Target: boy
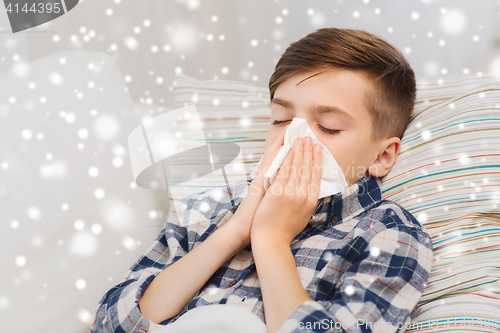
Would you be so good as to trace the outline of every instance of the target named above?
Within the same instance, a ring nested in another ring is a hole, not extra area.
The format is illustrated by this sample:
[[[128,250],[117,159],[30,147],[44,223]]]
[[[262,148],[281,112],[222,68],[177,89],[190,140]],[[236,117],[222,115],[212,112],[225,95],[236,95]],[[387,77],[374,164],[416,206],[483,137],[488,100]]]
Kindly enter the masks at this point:
[[[290,45],[280,59],[270,80],[271,121],[266,139],[266,152],[254,179],[229,186],[235,205],[231,205],[231,196],[222,188],[191,195],[182,200],[186,207],[179,222],[167,222],[154,244],[131,268],[125,280],[108,291],[100,301],[90,332],[149,332],[172,322],[194,307],[212,304],[238,305],[252,312],[266,323],[268,332],[402,332],[408,324],[425,287],[432,263],[432,241],[414,216],[397,203],[381,199],[380,179],[390,171],[398,156],[402,137],[410,118],[414,103],[416,86],[413,72],[403,55],[387,42],[367,32],[347,29],[325,28],[316,31]],[[295,117],[304,118],[316,136],[328,149],[339,165],[349,185],[342,192],[317,200],[322,168],[322,156],[306,138],[297,138],[266,193],[263,186],[263,175],[283,144],[285,125]]]

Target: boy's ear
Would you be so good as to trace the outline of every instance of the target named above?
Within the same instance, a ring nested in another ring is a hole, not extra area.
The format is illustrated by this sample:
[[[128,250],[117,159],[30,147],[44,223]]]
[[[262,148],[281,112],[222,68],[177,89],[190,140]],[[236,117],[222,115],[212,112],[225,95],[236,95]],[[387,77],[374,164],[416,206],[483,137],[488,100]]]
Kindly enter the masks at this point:
[[[378,153],[376,158],[369,167],[368,170],[371,175],[375,177],[382,177],[386,175],[390,171],[396,160],[399,154],[400,150],[401,140],[397,137],[391,137],[380,142],[379,147]]]

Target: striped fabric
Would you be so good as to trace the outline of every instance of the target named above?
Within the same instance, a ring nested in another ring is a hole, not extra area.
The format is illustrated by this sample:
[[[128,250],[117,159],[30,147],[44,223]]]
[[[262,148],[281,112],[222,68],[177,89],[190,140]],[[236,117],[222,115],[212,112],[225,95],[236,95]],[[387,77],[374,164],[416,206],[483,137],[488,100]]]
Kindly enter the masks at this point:
[[[240,146],[246,169],[246,175],[250,175],[252,167],[256,165],[263,155],[264,151],[266,134],[268,128],[270,112],[269,105],[269,92],[267,88],[256,87],[251,84],[242,82],[217,80],[199,81],[182,74],[177,74],[173,82],[175,109],[191,104],[195,104],[200,119],[204,124],[203,128],[207,142],[215,142],[219,141],[236,143]],[[171,190],[172,200],[177,201],[192,193],[196,193],[212,188],[219,187],[225,183],[220,183],[220,176],[214,173],[198,179],[197,184],[198,188],[192,190],[192,181],[184,189],[184,184],[175,185],[175,191]],[[227,174],[236,173],[231,170],[226,170]]]
[[[433,241],[434,263],[427,287],[421,299],[409,332],[444,332],[463,330],[478,332],[498,332],[500,328],[500,81],[498,77],[473,77],[451,76],[440,82],[418,82],[417,87],[417,99],[411,121],[403,137],[400,156],[390,172],[382,180],[382,198],[394,201],[407,209],[425,226]],[[179,73],[174,81],[175,108],[194,103],[201,119],[204,119],[207,141],[235,142],[241,147],[248,176],[263,155],[270,114],[268,88],[237,81],[217,80],[199,81]],[[199,179],[199,191],[220,186],[220,182],[209,175]],[[182,184],[178,186],[171,200],[176,201],[183,197]],[[192,187],[184,193],[192,193]]]
[[[433,239],[434,261],[432,272],[414,319],[416,323],[410,332],[416,331],[444,332],[463,330],[483,332],[497,332],[500,328],[500,79],[496,77],[450,77],[442,83],[418,84],[417,100],[411,121],[403,137],[400,156],[391,171],[382,180],[383,197],[397,202],[406,208],[422,222]]]

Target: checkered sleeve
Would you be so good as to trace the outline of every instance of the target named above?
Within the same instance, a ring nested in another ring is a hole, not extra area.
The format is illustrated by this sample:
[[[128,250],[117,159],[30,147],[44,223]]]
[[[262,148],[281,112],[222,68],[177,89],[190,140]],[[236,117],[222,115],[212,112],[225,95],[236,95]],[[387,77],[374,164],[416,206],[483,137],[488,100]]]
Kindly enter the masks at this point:
[[[151,332],[166,325],[171,319],[164,321],[160,326],[142,315],[139,305],[139,299],[153,279],[162,271],[185,255],[189,251],[188,231],[181,219],[185,221],[189,218],[190,210],[186,208],[180,215],[172,208],[162,229],[153,243],[139,259],[127,272],[121,282],[108,290],[98,303],[94,321],[90,328],[90,333],[125,332],[129,333],[138,332]],[[188,207],[192,207],[193,198],[189,196],[180,201]]]
[[[433,256],[431,239],[414,217],[402,207],[396,205],[394,210],[389,208],[381,217],[380,221],[369,221],[371,226],[352,239],[347,246],[342,249],[344,263],[337,263],[330,274],[342,274],[331,299],[318,301],[310,300],[299,304],[279,329],[279,333],[291,332],[295,333],[316,332],[403,332],[409,325],[417,304],[424,290],[432,265]],[[343,266],[348,268],[343,272]]]

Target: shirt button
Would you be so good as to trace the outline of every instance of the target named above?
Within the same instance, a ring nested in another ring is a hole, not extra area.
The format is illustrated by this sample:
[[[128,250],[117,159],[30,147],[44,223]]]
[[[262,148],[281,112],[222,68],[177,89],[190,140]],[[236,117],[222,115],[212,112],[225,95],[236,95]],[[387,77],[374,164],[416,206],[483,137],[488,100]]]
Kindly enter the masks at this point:
[[[230,282],[229,287],[230,287],[234,286],[237,282],[237,280],[234,280]]]
[[[336,223],[338,221],[338,217],[335,215],[331,217],[331,221],[332,223]]]

